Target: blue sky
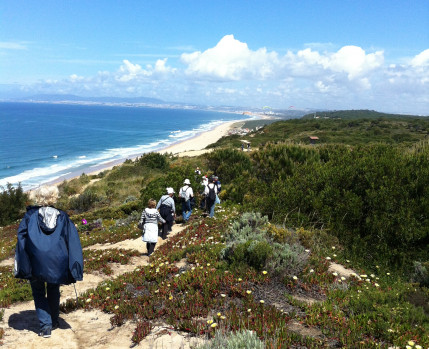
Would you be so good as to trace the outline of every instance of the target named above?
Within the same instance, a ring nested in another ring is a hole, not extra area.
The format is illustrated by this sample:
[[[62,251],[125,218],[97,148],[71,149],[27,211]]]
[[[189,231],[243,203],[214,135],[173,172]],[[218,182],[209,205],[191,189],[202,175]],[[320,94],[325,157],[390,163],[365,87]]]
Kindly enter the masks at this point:
[[[162,100],[209,105],[285,108],[371,109],[388,112],[429,115],[429,0],[331,0],[318,1],[300,0],[249,0],[245,1],[201,0],[152,1],[74,0],[2,0],[0,4],[0,97],[41,93],[63,93],[89,96],[154,97]]]

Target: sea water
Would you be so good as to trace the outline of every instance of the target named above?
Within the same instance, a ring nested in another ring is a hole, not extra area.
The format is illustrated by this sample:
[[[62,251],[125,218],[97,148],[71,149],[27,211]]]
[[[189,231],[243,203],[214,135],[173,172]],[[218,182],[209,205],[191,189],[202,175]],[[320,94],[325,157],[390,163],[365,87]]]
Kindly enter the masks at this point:
[[[0,103],[0,186],[5,187],[8,182],[16,186],[20,182],[24,190],[31,189],[43,184],[94,171],[102,166],[137,156],[144,153],[159,150],[172,144],[192,137],[224,122],[245,118],[239,114],[200,110],[157,108],[126,106],[85,105],[36,103],[5,103]]]

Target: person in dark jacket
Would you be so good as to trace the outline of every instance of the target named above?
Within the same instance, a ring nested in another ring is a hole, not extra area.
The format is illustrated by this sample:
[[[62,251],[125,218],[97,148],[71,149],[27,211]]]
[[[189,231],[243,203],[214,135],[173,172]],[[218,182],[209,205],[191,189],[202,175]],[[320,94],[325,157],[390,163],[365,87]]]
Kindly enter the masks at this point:
[[[80,240],[76,227],[65,212],[49,205],[53,204],[58,196],[58,188],[54,186],[50,187],[39,187],[29,195],[35,199],[38,206],[27,206],[27,211],[18,228],[14,273],[16,278],[29,279],[31,287],[37,315],[40,326],[40,335],[46,338],[51,336],[51,330],[59,326],[59,319],[60,285],[72,283],[83,280],[83,258]]]
[[[166,188],[167,194],[163,195],[158,202],[156,209],[159,209],[160,214],[162,218],[167,222],[163,224],[162,223],[162,227],[160,235],[164,241],[167,237],[168,233],[172,231],[172,226],[174,222],[176,214],[175,203],[173,197],[175,192],[172,187]]]

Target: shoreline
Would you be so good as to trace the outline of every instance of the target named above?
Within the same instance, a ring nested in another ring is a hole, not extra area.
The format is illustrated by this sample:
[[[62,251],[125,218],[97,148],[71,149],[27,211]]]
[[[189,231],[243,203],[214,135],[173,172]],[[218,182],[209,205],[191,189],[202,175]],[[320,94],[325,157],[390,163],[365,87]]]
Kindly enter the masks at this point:
[[[215,142],[224,136],[226,136],[231,129],[236,128],[234,125],[251,119],[253,118],[247,119],[239,119],[225,122],[209,130],[197,134],[191,138],[180,141],[155,151],[156,152],[161,154],[170,153],[177,156],[197,156],[212,150],[206,150],[205,148],[209,145]],[[72,172],[66,175],[61,176],[53,181],[47,182],[41,185],[57,186],[64,182],[80,177],[84,173],[87,175],[96,175],[104,171],[112,170],[116,166],[123,164],[128,159],[134,160],[143,155],[144,154],[136,154],[128,158],[120,159],[96,166]],[[37,188],[33,188],[24,192],[29,193]]]

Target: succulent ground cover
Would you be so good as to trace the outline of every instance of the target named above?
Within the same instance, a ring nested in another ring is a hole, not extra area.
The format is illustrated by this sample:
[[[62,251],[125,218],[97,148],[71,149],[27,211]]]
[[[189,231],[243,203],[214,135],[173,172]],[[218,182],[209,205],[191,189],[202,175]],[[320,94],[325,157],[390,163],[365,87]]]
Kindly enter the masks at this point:
[[[220,208],[216,219],[200,219],[194,216],[185,229],[165,241],[150,258],[149,264],[139,266],[133,271],[112,279],[107,279],[96,287],[80,295],[77,302],[71,298],[61,305],[62,311],[69,312],[79,309],[99,309],[111,315],[111,326],[116,327],[131,321],[135,326],[131,341],[137,345],[158,325],[166,326],[171,331],[185,332],[189,335],[218,340],[235,333],[242,340],[256,341],[252,334],[268,348],[322,348],[326,347],[371,348],[405,347],[428,348],[429,309],[426,303],[429,295],[426,289],[402,282],[377,266],[366,270],[362,269],[349,278],[329,269],[332,262],[352,266],[340,245],[330,246],[334,241],[304,229],[290,230],[268,224],[260,225],[231,207],[226,211]],[[273,240],[289,244],[299,244],[303,247],[288,252],[302,257],[288,259],[297,266],[289,266],[286,273],[279,273],[267,263],[249,265],[236,263],[238,256],[249,253],[258,258],[251,246],[261,246],[257,242],[253,245],[246,242],[231,245],[230,237],[239,231],[250,239],[256,239],[265,230]],[[88,222],[77,225],[83,245],[114,242],[135,237],[140,234],[134,222],[127,224],[105,219],[101,222]],[[136,250],[111,249],[101,250],[84,250],[85,270],[110,275],[112,263],[129,264],[130,257],[140,255]],[[0,295],[1,307],[5,307],[15,302],[32,299],[28,282],[13,278],[11,266],[0,267]],[[227,247],[234,250],[233,259],[224,258]],[[247,229],[246,220],[253,229]]]
[[[104,250],[84,250],[83,253],[84,260],[85,272],[91,272],[98,271],[103,273],[110,276],[113,272],[111,265],[113,263],[128,264],[131,257],[140,255],[140,252],[135,250],[113,249],[106,249]]]
[[[136,344],[143,340],[155,326],[163,324],[174,330],[186,332],[192,336],[214,337],[218,331],[231,332],[254,331],[267,348],[303,347],[310,348],[337,347],[351,347],[368,348],[396,346],[405,347],[409,341],[427,348],[429,324],[427,314],[424,309],[408,301],[414,289],[412,285],[400,284],[381,271],[367,274],[362,271],[349,278],[327,270],[330,262],[342,259],[340,248],[333,249],[329,255],[318,255],[309,248],[308,265],[297,275],[290,275],[282,279],[266,271],[252,268],[236,268],[220,257],[222,251],[225,247],[225,236],[232,223],[225,217],[221,219],[196,221],[180,233],[170,238],[151,256],[149,265],[140,267],[113,280],[109,280],[80,296],[78,305],[74,299],[62,304],[62,311],[69,312],[81,307],[86,309],[97,308],[112,315],[111,326],[120,326],[127,321],[133,321],[136,327],[131,340]],[[318,336],[307,336],[291,329],[292,322],[299,322],[303,327],[316,329],[322,334]],[[295,295],[320,300],[311,304],[296,300]]]

